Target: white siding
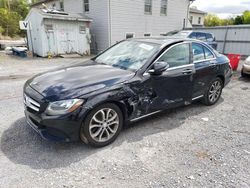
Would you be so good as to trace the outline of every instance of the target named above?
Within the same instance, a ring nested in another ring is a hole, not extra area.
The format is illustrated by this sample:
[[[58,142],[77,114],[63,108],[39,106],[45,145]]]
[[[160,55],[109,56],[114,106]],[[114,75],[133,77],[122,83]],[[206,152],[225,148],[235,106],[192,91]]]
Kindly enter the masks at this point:
[[[67,12],[79,13],[83,13],[83,0],[65,0],[63,1],[64,5],[64,11]],[[54,1],[50,1],[45,3],[48,8],[53,8],[53,5],[55,5],[55,9],[60,10],[60,0],[52,0]],[[40,4],[34,7],[40,8],[43,8],[42,4]]]
[[[25,20],[30,22],[31,24],[31,31],[28,30],[27,32],[28,36],[28,42],[29,50],[32,50],[33,48],[33,52],[36,54],[43,54],[44,52],[43,34],[44,30],[41,16],[35,11],[33,10],[32,9],[28,15]],[[32,42],[31,40],[32,38]]]
[[[64,11],[67,12],[79,13],[83,13],[83,0],[64,0]]]
[[[47,7],[47,8],[52,9],[53,7],[54,4],[56,6],[54,8],[59,10],[60,9],[60,5],[59,0],[55,0],[53,1],[52,1],[44,3]],[[38,5],[33,7],[39,8],[43,8],[43,5],[41,4]]]
[[[154,36],[158,36],[164,32],[168,32],[172,30],[178,30],[182,29],[184,20],[187,18],[187,14],[189,2],[189,0],[168,0],[167,15],[162,17],[160,13],[161,0],[153,0],[152,15],[144,15],[144,0],[110,0],[111,2],[111,43],[113,44],[125,38],[125,33],[130,32],[135,33],[135,37],[143,37],[145,33],[150,33]]]
[[[106,49],[111,45],[121,40],[125,39],[126,33],[135,33],[135,37],[143,37],[145,33],[149,33],[153,36],[158,36],[162,33],[166,33],[173,30],[181,30],[183,27],[184,18],[187,20],[187,15],[189,0],[168,0],[167,12],[166,16],[161,15],[160,12],[161,0],[153,0],[152,15],[148,15],[144,14],[144,0],[89,0],[89,5],[90,11],[85,13],[88,16],[93,19],[90,27],[90,31],[94,38],[92,41],[92,48],[98,48],[98,52]],[[83,6],[83,0],[64,0],[64,8],[66,12],[84,13]],[[56,3],[59,3],[59,0],[55,0]]]
[[[91,41],[94,43],[96,40],[98,51],[102,51],[109,47],[109,4],[109,0],[90,0],[90,9],[88,13],[86,13],[86,16],[89,16],[93,21],[90,25],[90,33],[94,36],[95,40]],[[96,44],[91,44],[94,45]]]

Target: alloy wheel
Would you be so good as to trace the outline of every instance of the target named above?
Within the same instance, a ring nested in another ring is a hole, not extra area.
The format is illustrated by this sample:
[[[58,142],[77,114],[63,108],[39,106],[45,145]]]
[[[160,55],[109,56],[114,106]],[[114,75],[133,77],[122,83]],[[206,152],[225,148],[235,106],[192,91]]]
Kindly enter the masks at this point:
[[[105,142],[111,139],[116,133],[118,129],[119,125],[119,117],[116,111],[110,108],[103,108],[96,112],[92,117],[89,124],[89,131],[91,138],[97,142]]]
[[[219,81],[215,81],[211,86],[209,90],[209,94],[208,95],[210,102],[213,103],[218,100],[218,99],[220,96],[222,88],[221,82]]]

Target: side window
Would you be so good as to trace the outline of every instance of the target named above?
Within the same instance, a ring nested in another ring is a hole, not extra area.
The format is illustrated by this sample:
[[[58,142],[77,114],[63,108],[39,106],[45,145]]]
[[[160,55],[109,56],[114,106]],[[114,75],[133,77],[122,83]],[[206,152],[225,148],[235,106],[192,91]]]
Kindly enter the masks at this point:
[[[133,33],[126,33],[126,39],[133,38],[134,38],[135,34]]]
[[[189,36],[188,38],[196,39],[196,32],[192,32]]]
[[[161,57],[158,61],[164,61],[168,63],[170,67],[175,67],[185,65],[190,63],[190,57],[189,48],[189,44],[181,44],[176,46],[175,46],[170,49],[163,55]]]
[[[193,43],[192,46],[193,57],[193,61],[196,61],[205,60],[205,57],[204,53],[203,46],[199,44]]]
[[[197,36],[198,41],[199,40],[206,41],[206,37],[205,33],[199,33],[198,31]]]
[[[208,48],[204,47],[203,46],[205,54],[205,58],[208,59],[214,58],[214,55],[213,54]]]

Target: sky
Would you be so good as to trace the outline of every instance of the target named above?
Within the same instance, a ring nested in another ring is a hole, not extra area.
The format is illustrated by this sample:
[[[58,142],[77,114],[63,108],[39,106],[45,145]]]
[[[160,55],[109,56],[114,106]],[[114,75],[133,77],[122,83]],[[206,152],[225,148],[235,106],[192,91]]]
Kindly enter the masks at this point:
[[[250,0],[195,0],[195,2],[190,6],[195,6],[200,10],[210,13],[212,13],[216,14],[221,18],[226,18],[232,16],[240,15],[243,11],[248,10],[250,10]]]

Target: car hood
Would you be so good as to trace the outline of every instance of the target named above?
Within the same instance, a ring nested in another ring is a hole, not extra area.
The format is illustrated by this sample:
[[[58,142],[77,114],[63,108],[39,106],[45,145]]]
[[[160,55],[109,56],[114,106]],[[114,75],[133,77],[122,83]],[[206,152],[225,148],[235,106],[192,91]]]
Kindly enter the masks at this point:
[[[107,65],[102,64],[98,64],[91,60],[90,61],[72,66],[68,67],[61,68],[56,70],[47,72],[36,76],[29,80],[28,83],[31,87],[44,96],[46,100],[53,101],[66,99],[73,98],[77,98],[89,93],[106,87],[110,87],[116,84],[124,82],[132,78],[136,73],[126,70],[124,70]]]

